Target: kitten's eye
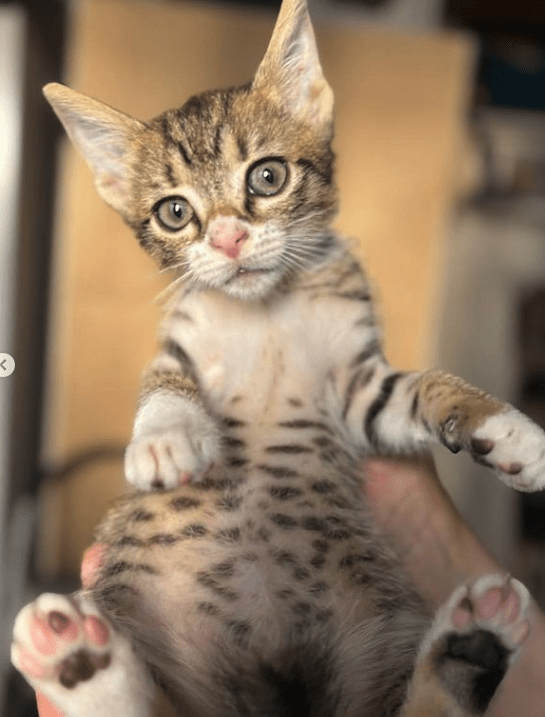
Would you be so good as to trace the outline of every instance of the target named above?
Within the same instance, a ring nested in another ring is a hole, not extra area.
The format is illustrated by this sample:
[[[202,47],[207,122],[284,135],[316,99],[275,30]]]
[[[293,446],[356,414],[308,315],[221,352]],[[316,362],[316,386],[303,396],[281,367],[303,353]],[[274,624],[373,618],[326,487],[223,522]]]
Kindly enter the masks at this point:
[[[192,218],[194,214],[192,207],[183,197],[170,197],[160,201],[154,208],[154,212],[160,224],[167,229],[173,231],[179,230],[186,226]]]
[[[288,174],[288,170],[284,161],[279,159],[266,159],[253,166],[249,171],[247,178],[247,183],[248,189],[251,194],[263,196],[271,196],[280,192],[286,181]]]

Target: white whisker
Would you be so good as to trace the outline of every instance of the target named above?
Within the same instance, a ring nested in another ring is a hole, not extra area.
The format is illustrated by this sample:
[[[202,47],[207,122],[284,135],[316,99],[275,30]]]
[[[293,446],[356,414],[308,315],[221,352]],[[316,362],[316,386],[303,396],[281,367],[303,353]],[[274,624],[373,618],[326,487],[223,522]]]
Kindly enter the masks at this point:
[[[190,268],[187,272],[177,277],[166,286],[154,299],[154,303],[158,304],[167,303],[173,296],[176,291],[186,282],[191,278],[191,272]]]

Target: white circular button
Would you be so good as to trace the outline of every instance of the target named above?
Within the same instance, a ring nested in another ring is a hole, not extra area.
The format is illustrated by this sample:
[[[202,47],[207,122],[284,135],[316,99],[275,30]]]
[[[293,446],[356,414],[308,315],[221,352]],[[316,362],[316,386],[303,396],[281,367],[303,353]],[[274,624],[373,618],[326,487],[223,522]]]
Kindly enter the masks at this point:
[[[0,378],[4,378],[10,376],[14,372],[15,366],[15,361],[11,355],[7,353],[0,353]]]

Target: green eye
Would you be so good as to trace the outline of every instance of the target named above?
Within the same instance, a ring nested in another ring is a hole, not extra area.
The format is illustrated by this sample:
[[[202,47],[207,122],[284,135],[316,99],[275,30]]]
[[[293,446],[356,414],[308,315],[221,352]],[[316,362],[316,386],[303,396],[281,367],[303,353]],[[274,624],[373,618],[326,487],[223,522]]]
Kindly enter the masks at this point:
[[[154,208],[154,212],[160,224],[165,228],[171,231],[178,231],[187,225],[193,217],[194,213],[190,204],[183,197],[169,197],[160,201]]]
[[[259,162],[250,169],[247,176],[247,184],[249,192],[254,195],[265,196],[272,196],[280,192],[285,185],[288,175],[288,171],[286,163],[280,159],[267,159]]]

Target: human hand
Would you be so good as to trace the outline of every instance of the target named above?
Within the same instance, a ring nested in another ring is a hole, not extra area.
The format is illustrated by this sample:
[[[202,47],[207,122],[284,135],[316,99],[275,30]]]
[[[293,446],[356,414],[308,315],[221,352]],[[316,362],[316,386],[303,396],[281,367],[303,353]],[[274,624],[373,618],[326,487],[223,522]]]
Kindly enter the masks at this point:
[[[39,691],[36,695],[36,699],[37,703],[38,713],[40,717],[64,717]]]

